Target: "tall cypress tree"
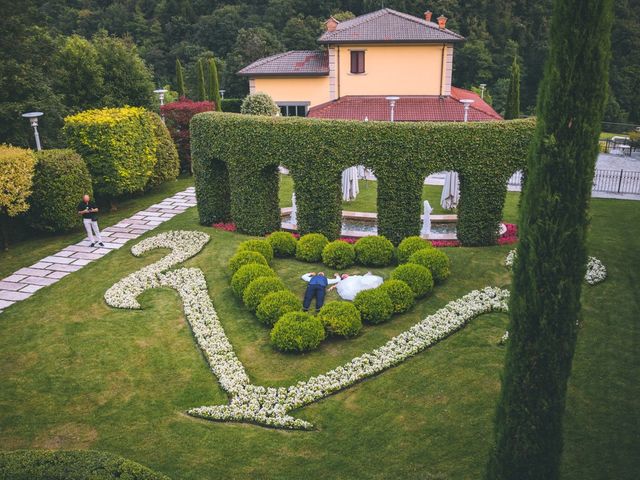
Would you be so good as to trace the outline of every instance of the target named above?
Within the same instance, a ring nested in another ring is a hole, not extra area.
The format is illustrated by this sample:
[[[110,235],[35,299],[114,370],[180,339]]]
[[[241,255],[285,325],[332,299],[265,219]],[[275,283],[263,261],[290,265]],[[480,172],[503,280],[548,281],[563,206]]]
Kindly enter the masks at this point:
[[[221,104],[221,100],[219,83],[219,79],[215,59],[209,59],[209,100],[214,102],[216,111],[222,111]]]
[[[511,68],[509,88],[507,96],[504,119],[517,119],[520,115],[520,68],[515,55],[513,61]]]
[[[180,60],[176,58],[176,88],[178,93],[178,97],[181,98],[186,97],[186,91],[184,79],[184,74],[182,66]]]
[[[585,274],[588,209],[607,85],[612,17],[612,0],[554,0],[549,53],[539,94],[537,129],[528,161],[528,174],[520,214],[520,241],[514,271],[510,310],[510,325],[503,384],[496,415],[495,444],[489,460],[486,478],[492,480],[553,480],[558,478],[562,447],[562,419],[565,407],[566,390],[574,352],[580,308],[581,285]]]
[[[198,97],[198,101],[203,101],[207,100],[207,97],[205,85],[204,64],[203,66],[204,60],[200,59],[197,63],[197,75]]]

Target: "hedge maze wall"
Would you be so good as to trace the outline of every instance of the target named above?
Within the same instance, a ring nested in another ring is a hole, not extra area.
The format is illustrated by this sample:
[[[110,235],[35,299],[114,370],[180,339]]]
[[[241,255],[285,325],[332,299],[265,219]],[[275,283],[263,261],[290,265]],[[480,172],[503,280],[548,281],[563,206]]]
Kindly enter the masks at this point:
[[[225,113],[208,112],[194,116],[191,122],[192,152],[200,221],[204,224],[233,220],[241,233],[263,235],[281,228],[278,201],[278,164],[288,168],[293,178],[298,208],[298,226],[301,234],[319,232],[331,239],[339,237],[341,225],[341,172],[350,166],[364,165],[372,170],[378,179],[378,231],[396,244],[405,237],[420,234],[423,180],[432,173],[448,170],[458,171],[460,179],[460,202],[458,208],[458,237],[463,244],[470,246],[494,244],[506,195],[508,178],[516,171],[524,167],[535,124],[530,120],[478,123],[410,123],[327,121],[298,118],[249,116]]]

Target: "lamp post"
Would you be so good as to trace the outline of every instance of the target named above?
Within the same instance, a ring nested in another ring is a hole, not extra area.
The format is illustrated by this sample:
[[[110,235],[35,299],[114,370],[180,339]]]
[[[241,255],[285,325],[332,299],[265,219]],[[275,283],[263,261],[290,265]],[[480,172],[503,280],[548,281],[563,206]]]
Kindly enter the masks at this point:
[[[220,89],[219,92],[222,100],[223,98],[224,100],[224,95],[226,90],[224,89]]]
[[[390,121],[394,123],[395,109],[396,102],[401,97],[395,96],[389,96],[385,99],[389,102],[390,110]]]
[[[29,119],[30,123],[34,130],[35,141],[37,150],[40,151],[42,150],[38,129],[37,130],[38,124],[38,118],[44,114],[41,112],[29,112],[22,114],[22,117]]]
[[[487,85],[488,84],[482,83],[480,84],[481,92],[481,99],[484,99],[484,95],[485,89]]]
[[[464,108],[464,122],[468,122],[468,114],[470,105],[475,101],[471,99],[462,99],[459,101],[463,104]]]
[[[165,89],[158,89],[154,90],[154,92],[158,96],[161,108],[164,104],[164,102],[165,94],[169,91]],[[165,117],[161,109],[161,117],[164,124],[165,122]]]

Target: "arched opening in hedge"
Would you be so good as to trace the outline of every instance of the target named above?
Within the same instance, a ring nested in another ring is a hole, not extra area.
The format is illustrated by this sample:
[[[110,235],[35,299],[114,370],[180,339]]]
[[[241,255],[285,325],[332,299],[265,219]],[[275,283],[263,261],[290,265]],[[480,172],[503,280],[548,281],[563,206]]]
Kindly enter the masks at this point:
[[[404,237],[419,234],[423,180],[430,172],[452,170],[460,173],[460,202],[458,208],[458,237],[464,245],[494,245],[506,195],[507,179],[525,164],[528,146],[535,126],[532,120],[479,123],[412,123],[325,121],[312,119],[252,116],[207,112],[195,116],[191,121],[192,150],[200,219],[203,224],[211,224],[211,219],[229,215],[241,232],[259,236],[279,228],[278,189],[278,165],[286,167],[294,180],[298,212],[298,225],[300,233],[319,232],[334,240],[340,235],[341,219],[340,175],[343,170],[352,165],[364,165],[375,173],[378,183],[378,231],[397,245]],[[220,163],[227,165],[227,176]]]

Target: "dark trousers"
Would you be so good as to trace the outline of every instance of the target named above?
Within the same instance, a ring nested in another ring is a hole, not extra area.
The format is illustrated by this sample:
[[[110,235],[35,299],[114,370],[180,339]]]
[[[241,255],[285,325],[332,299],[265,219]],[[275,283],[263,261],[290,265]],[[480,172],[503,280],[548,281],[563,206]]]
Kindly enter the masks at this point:
[[[309,284],[306,290],[303,303],[303,308],[306,312],[309,308],[314,297],[316,300],[316,310],[320,310],[324,303],[326,291],[326,287],[322,285],[313,285]]]

